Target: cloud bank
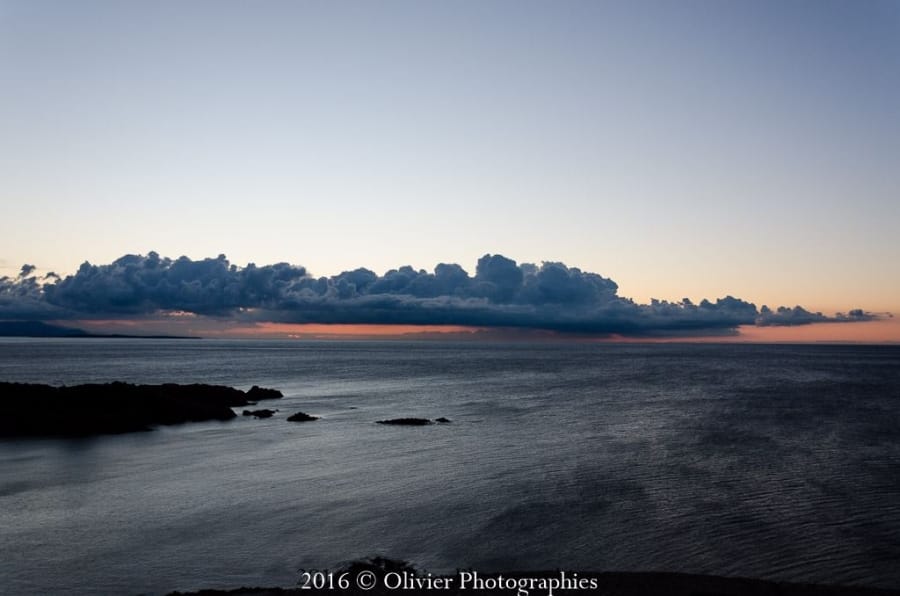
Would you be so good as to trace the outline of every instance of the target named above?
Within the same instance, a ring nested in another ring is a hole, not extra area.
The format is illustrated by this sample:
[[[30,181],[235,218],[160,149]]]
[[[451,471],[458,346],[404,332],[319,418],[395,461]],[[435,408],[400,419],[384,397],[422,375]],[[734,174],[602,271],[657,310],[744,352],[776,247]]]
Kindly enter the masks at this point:
[[[687,299],[677,302],[655,300],[643,305],[617,294],[618,285],[610,279],[559,263],[520,264],[501,255],[486,255],[479,259],[473,276],[457,264],[439,263],[431,273],[406,266],[379,275],[363,267],[330,277],[314,277],[304,267],[283,263],[237,267],[223,255],[200,260],[164,258],[153,252],[145,255],[126,255],[107,265],[82,264],[77,273],[62,278],[52,273],[37,279],[33,265],[23,266],[18,278],[0,277],[0,320],[123,319],[175,312],[247,322],[345,324],[457,325],[493,328],[537,329],[565,333],[643,337],[731,334],[740,325],[779,326],[831,322],[857,322],[879,318],[858,308],[830,317],[798,307],[770,309],[730,296],[696,304]]]

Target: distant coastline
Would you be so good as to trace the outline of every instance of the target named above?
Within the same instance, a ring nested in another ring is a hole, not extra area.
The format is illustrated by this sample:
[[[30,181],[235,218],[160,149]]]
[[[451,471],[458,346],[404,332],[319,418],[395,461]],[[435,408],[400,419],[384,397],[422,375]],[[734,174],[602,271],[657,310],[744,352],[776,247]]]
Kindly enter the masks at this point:
[[[52,338],[116,338],[139,339],[189,339],[198,340],[203,338],[192,336],[166,335],[120,334],[103,334],[91,333],[79,328],[52,324],[39,321],[0,321],[0,337]]]

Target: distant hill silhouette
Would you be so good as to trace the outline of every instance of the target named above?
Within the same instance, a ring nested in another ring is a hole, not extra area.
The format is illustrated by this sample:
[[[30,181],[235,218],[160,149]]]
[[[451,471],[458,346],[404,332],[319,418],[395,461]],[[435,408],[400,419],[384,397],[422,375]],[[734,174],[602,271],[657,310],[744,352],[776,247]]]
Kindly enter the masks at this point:
[[[101,334],[91,333],[82,329],[46,323],[39,321],[0,321],[0,337],[64,338],[133,338],[156,339],[200,339],[195,337],[168,335],[145,335],[123,334]]]
[[[81,329],[51,324],[39,321],[0,321],[0,337],[84,337],[90,335],[85,331]]]

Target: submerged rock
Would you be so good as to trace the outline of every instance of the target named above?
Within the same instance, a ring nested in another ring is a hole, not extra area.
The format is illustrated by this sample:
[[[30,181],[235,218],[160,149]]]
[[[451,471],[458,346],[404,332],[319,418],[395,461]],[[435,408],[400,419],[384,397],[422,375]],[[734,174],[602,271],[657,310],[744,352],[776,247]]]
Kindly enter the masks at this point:
[[[400,418],[376,421],[378,424],[410,426],[421,426],[434,424],[431,420],[419,418],[404,417],[406,418]]]
[[[231,387],[201,384],[183,385],[175,384],[143,385],[115,382],[106,384],[91,384],[57,387],[42,384],[0,383],[0,437],[57,436],[74,437],[150,430],[154,426],[214,420],[228,420],[237,416],[231,408],[250,405],[249,393]],[[256,388],[265,395],[272,396],[274,390]]]
[[[297,412],[287,418],[287,421],[294,422],[301,422],[318,420],[319,418],[315,416],[312,416],[303,412]]]
[[[265,409],[260,409],[256,410],[243,410],[242,415],[245,416],[252,416],[258,418],[268,418],[272,417],[277,410]]]

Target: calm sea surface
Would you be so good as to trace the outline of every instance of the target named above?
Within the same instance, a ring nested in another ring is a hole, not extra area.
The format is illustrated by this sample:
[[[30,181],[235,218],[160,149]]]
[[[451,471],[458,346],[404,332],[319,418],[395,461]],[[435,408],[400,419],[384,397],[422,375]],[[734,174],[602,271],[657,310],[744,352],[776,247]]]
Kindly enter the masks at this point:
[[[376,554],[407,559],[435,573],[468,566],[481,571],[554,569],[581,570],[662,570],[900,588],[900,348],[847,346],[464,344],[446,343],[4,339],[0,341],[0,380],[57,384],[113,381],[211,383],[247,388],[254,384],[281,389],[286,398],[261,405],[281,410],[273,419],[190,424],[142,433],[86,439],[0,441],[0,577],[11,594],[156,594],[175,589],[293,584],[300,568],[321,568]],[[414,428],[377,425],[376,420],[403,416],[451,418],[453,424]],[[284,418],[299,409],[323,418],[313,423],[289,424]]]

